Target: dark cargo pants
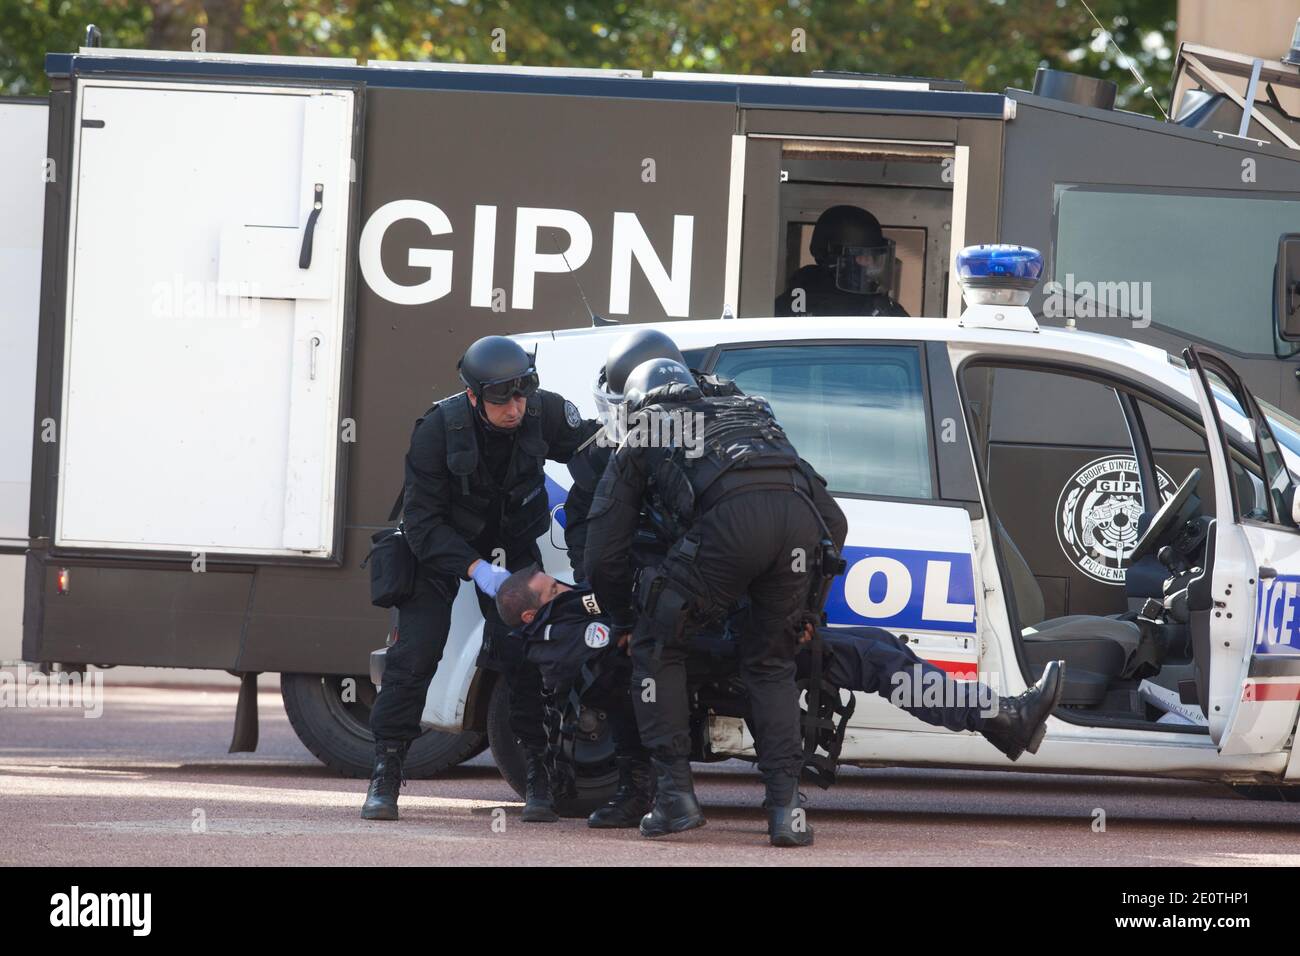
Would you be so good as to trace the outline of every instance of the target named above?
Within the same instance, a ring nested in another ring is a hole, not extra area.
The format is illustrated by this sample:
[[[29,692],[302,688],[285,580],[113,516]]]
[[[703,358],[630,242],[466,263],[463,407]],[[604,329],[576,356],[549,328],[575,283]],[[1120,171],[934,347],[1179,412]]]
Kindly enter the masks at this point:
[[[760,773],[769,785],[786,774],[798,777],[802,764],[799,699],[795,681],[796,619],[806,602],[811,582],[809,570],[824,532],[811,503],[791,491],[761,490],[735,492],[704,513],[684,540],[698,538],[698,550],[692,560],[682,542],[673,547],[661,568],[672,580],[692,582],[685,628],[716,622],[744,596],[749,605],[741,614],[738,638],[741,679],[749,696]],[[658,757],[690,756],[689,706],[686,675],[687,641],[674,639],[671,621],[642,612],[632,636],[634,704],[643,743]]]

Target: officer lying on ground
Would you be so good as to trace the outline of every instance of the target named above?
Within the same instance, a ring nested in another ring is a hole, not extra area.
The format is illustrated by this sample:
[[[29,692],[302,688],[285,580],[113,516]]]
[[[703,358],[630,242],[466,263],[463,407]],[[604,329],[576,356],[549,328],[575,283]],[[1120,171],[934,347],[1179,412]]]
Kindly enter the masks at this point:
[[[1049,663],[1038,682],[1017,697],[1000,697],[984,684],[954,681],[945,671],[917,656],[906,643],[885,630],[872,627],[822,628],[817,632],[824,645],[824,680],[835,688],[877,694],[926,723],[953,731],[977,731],[1013,762],[1024,752],[1036,753],[1043,736],[1047,719],[1059,702],[1064,664],[1058,661]],[[518,628],[527,658],[539,667],[547,692],[564,698],[587,672],[586,684],[600,685],[604,672],[623,667],[627,640],[617,644],[611,639],[612,623],[588,588],[573,588],[534,567],[514,572],[499,588],[495,604],[505,624]],[[795,657],[799,680],[808,678],[810,656],[806,642]],[[598,706],[611,707],[611,697],[603,696]],[[610,712],[610,722],[631,717]]]
[[[689,760],[691,746],[685,663],[687,635],[720,620],[745,596],[749,606],[739,636],[740,675],[749,697],[760,772],[765,782],[769,837],[774,846],[809,845],[813,831],[796,825],[797,783],[803,761],[794,656],[797,631],[813,582],[803,558],[816,554],[826,538],[841,548],[848,524],[817,474],[798,456],[764,400],[739,393],[706,397],[684,365],[663,359],[640,364],[629,376],[625,389],[629,411],[639,413],[603,474],[592,505],[586,555],[587,577],[619,640],[630,631],[635,685],[652,689],[634,698],[638,728],[655,766],[657,788],[654,805],[639,825],[643,837],[661,836],[705,825],[693,788]],[[674,543],[663,563],[636,576],[629,552],[643,508],[659,515]]]
[[[443,652],[460,581],[473,579],[485,621],[484,642],[489,661],[504,671],[510,686],[510,725],[527,759],[527,794],[524,821],[556,821],[544,765],[545,738],[540,677],[497,616],[492,598],[510,572],[541,561],[536,539],[549,527],[550,516],[543,469],[544,460],[566,462],[599,425],[582,420],[575,406],[557,394],[540,390],[532,358],[516,343],[499,335],[473,342],[458,366],[466,390],[436,404],[417,424],[405,462],[404,535],[419,564],[414,593],[398,606],[398,640],[388,649],[382,689],[372,710],[370,725],[376,740],[376,761],[362,815],[365,819],[396,820],[403,759],[411,741],[421,734],[420,719],[428,689]]]

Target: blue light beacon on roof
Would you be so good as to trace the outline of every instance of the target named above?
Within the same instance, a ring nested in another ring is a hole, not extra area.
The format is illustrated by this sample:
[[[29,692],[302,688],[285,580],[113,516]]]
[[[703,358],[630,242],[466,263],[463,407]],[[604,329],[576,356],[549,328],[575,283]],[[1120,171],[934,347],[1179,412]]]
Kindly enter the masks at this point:
[[[1010,244],[986,244],[963,248],[957,255],[955,264],[958,277],[967,306],[960,319],[960,326],[976,328],[994,328],[1037,332],[1038,324],[1026,304],[1042,273],[1043,261],[1041,253],[1033,248]]]

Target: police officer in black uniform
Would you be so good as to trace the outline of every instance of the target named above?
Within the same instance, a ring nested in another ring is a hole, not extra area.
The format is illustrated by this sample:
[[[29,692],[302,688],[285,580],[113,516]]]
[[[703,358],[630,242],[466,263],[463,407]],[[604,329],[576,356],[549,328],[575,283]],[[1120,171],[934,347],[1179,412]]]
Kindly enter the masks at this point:
[[[585,583],[585,550],[591,503],[612,452],[622,438],[627,419],[622,410],[625,398],[623,392],[628,375],[643,362],[662,357],[685,364],[685,359],[673,340],[661,331],[647,328],[631,330],[612,344],[592,392],[603,423],[602,432],[589,441],[568,463],[572,483],[564,506],[566,546],[576,582]],[[587,823],[592,828],[635,828],[650,808],[654,789],[649,753],[641,741],[635,721],[629,687],[625,679],[631,675],[620,668],[604,676],[602,706],[609,716],[620,783],[608,803],[592,812]],[[644,511],[633,535],[630,556],[637,570],[661,562],[672,543]]]
[[[739,393],[705,397],[688,368],[667,359],[638,365],[624,386],[630,411],[639,413],[602,477],[593,503],[586,552],[586,574],[601,607],[610,614],[616,641],[631,630],[636,715],[643,742],[650,748],[658,783],[654,806],[639,824],[643,836],[658,836],[702,826],[705,821],[692,787],[684,636],[692,629],[718,622],[743,596],[748,598],[740,639],[741,677],[750,698],[759,767],[767,789],[768,829],[773,846],[810,845],[813,831],[797,823],[797,783],[802,763],[794,654],[813,580],[809,570],[825,538],[841,549],[848,523],[812,468],[799,457],[764,400]],[[640,573],[634,599],[630,544],[644,504],[675,525],[674,543],[662,565]]]
[[[894,243],[884,237],[879,222],[871,213],[853,205],[836,205],[823,212],[815,224],[808,248],[816,263],[801,268],[791,277],[788,288],[777,299],[774,307],[776,316],[812,315],[817,316],[907,316],[906,311],[891,297],[894,261]]]
[[[367,819],[397,819],[397,801],[406,749],[421,732],[420,719],[429,686],[443,652],[459,582],[473,579],[485,621],[484,637],[489,660],[503,670],[510,683],[511,729],[526,753],[527,793],[524,820],[556,820],[543,760],[545,747],[540,678],[498,617],[492,598],[510,572],[540,561],[536,540],[549,526],[549,506],[542,463],[546,460],[566,462],[599,425],[581,418],[575,406],[555,393],[540,390],[532,359],[516,342],[502,336],[487,336],[470,345],[458,367],[465,390],[436,404],[417,424],[405,462],[404,532],[418,565],[414,594],[399,606],[398,639],[387,652],[383,687],[372,710],[371,729],[376,739],[376,760],[362,816]]]
[[[590,510],[597,484],[603,475],[613,450],[623,439],[626,426],[626,404],[624,389],[628,376],[638,365],[653,359],[668,359],[686,366],[686,360],[673,339],[655,328],[633,329],[612,344],[592,393],[603,424],[602,431],[584,445],[568,464],[572,482],[565,504],[565,541],[576,582],[585,583],[585,550]],[[666,529],[656,523],[657,514],[644,512],[634,540],[631,557],[638,568],[660,562],[673,542],[665,539]],[[691,371],[697,385],[705,396],[735,393],[734,383],[716,377]]]
[[[572,481],[564,506],[565,541],[576,582],[585,582],[585,550],[591,505],[597,485],[604,472],[613,450],[622,439],[626,422],[624,388],[628,376],[639,364],[654,359],[670,359],[685,366],[686,360],[671,337],[655,329],[633,329],[618,338],[610,348],[593,390],[593,395],[603,428],[567,463]],[[633,555],[639,567],[661,560],[669,544],[661,541],[647,522],[642,522],[636,533]]]

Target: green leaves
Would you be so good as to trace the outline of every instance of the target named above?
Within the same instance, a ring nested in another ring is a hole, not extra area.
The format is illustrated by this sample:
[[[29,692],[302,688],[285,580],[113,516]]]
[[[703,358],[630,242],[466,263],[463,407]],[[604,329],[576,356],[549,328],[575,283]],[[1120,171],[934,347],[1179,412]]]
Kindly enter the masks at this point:
[[[190,50],[192,29],[203,27],[208,51],[360,57],[364,60],[393,59],[797,75],[823,69],[959,78],[974,90],[1000,91],[1009,86],[1028,88],[1040,64],[1112,79],[1120,85],[1119,107],[1160,115],[1079,0],[735,0],[617,3],[588,0],[462,0],[458,3],[403,0],[0,0],[0,89],[13,94],[45,91],[44,53],[75,50],[89,21],[101,27],[105,47]],[[1173,59],[1176,0],[1090,0],[1090,5],[1166,106]]]

